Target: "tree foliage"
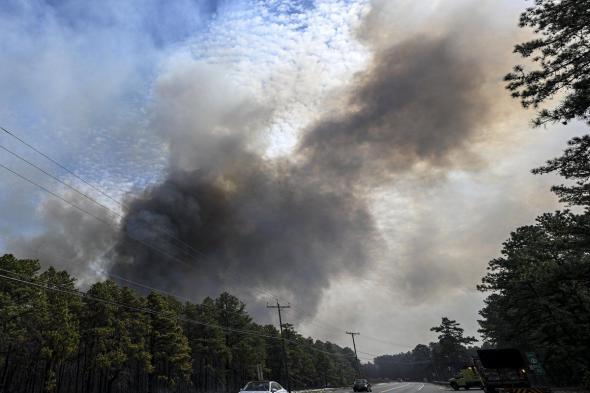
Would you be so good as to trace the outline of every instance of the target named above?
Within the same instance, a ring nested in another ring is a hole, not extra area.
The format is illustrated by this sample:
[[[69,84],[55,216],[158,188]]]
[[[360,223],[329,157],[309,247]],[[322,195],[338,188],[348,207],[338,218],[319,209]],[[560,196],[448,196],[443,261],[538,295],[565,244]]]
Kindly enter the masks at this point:
[[[540,354],[554,383],[573,384],[590,383],[590,357],[587,352],[590,334],[590,136],[586,135],[570,140],[563,156],[548,161],[545,166],[532,170],[536,174],[555,173],[572,182],[551,187],[562,203],[585,208],[581,215],[567,210],[540,215],[534,224],[521,227],[512,232],[509,239],[504,243],[501,256],[489,262],[488,271],[478,288],[488,293],[479,323],[485,339],[492,345],[513,346]],[[535,0],[533,5],[521,14],[520,26],[533,28],[536,38],[515,47],[515,51],[538,67],[530,71],[519,65],[505,78],[514,98],[520,99],[523,106],[537,108],[554,99],[558,100],[553,108],[541,108],[534,122],[536,126],[549,122],[561,122],[565,124],[576,118],[590,124],[590,0]]]
[[[587,350],[590,334],[590,214],[578,215],[566,211],[544,214],[537,218],[536,224],[518,228],[504,244],[501,257],[489,262],[488,272],[479,287],[481,291],[491,292],[482,311],[481,331],[488,341],[499,346],[515,346],[524,350],[535,351],[541,354],[549,372],[555,382],[565,384],[581,382],[585,370],[590,369],[590,357]]]
[[[467,351],[467,346],[477,341],[474,337],[468,336],[464,336],[464,329],[460,327],[459,323],[446,317],[442,317],[440,326],[431,327],[431,331],[439,333],[438,337],[439,341],[433,349],[433,352],[440,364],[444,364],[447,369],[456,370],[469,363],[470,356]]]
[[[581,137],[576,137],[568,141],[568,147],[562,156],[548,161],[545,166],[539,168],[533,169],[533,174],[542,174],[556,172],[564,178],[569,180],[573,180],[575,184],[569,185],[560,184],[552,187],[552,191],[559,195],[560,201],[571,205],[590,206],[590,135],[585,135]]]
[[[205,298],[201,304],[181,303],[174,298],[153,292],[144,297],[111,281],[99,282],[91,286],[85,295],[76,291],[76,280],[66,272],[50,268],[41,273],[38,261],[17,259],[9,254],[0,258],[0,302],[0,392],[55,393],[85,392],[91,393],[146,392],[235,392],[249,380],[256,379],[256,366],[261,364],[266,378],[286,384],[282,363],[280,334],[275,326],[254,324],[240,299],[224,292],[215,299]],[[347,386],[356,375],[356,362],[352,350],[301,336],[289,324],[285,328],[292,387]]]
[[[433,342],[428,345],[418,344],[411,351],[388,355],[377,356],[373,362],[363,366],[365,375],[375,378],[414,380],[422,381],[427,380],[446,380],[455,375],[456,371],[465,366],[471,364],[471,358],[476,356],[477,347],[468,346],[476,340],[472,337],[465,337],[462,329],[458,323],[443,316],[440,325],[430,330],[440,333],[437,342]]]
[[[542,108],[533,124],[539,125],[549,122],[558,122],[566,123],[576,118],[590,123],[590,0],[534,0],[534,4],[521,14],[519,26],[533,28],[536,38],[515,46],[515,52],[539,67],[529,70],[519,64],[505,78],[508,83],[507,88],[512,91],[513,97],[518,98],[524,107],[540,108],[540,104],[557,97],[560,101],[552,108]]]

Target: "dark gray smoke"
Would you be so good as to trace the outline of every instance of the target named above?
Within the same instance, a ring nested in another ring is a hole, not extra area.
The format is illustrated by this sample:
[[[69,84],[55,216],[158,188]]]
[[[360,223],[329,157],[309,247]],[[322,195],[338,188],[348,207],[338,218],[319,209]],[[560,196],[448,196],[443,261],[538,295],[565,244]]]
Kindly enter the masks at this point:
[[[129,235],[149,242],[162,252],[154,252],[124,236],[120,236],[116,249],[119,256],[114,272],[162,288],[197,297],[229,289],[234,292],[253,295],[266,289],[293,298],[313,311],[330,280],[339,275],[363,275],[371,266],[371,258],[381,246],[366,200],[373,186],[381,184],[393,175],[422,164],[435,168],[454,166],[475,134],[477,124],[487,116],[488,102],[479,89],[480,75],[478,64],[468,60],[452,44],[452,37],[438,38],[419,37],[377,53],[373,65],[358,77],[348,99],[348,108],[337,116],[323,119],[306,131],[293,160],[267,160],[247,150],[243,131],[236,137],[210,135],[197,126],[197,140],[184,130],[171,139],[171,151],[187,151],[196,165],[187,164],[187,155],[171,157],[171,172],[162,183],[145,191],[143,196],[130,202],[122,227]],[[244,114],[264,112],[239,109],[238,121],[232,120],[232,111],[224,111],[224,129],[235,123],[238,128],[244,125]],[[207,146],[206,151],[199,151],[199,146]],[[174,238],[162,233],[172,233]]]
[[[489,103],[481,88],[482,77],[479,65],[475,62],[467,59],[453,44],[453,36],[438,38],[419,36],[376,53],[374,63],[370,71],[359,76],[348,103],[350,110],[347,115],[321,121],[303,139],[301,149],[308,158],[309,167],[335,179],[377,184],[399,171],[405,171],[420,163],[437,167],[447,167],[456,164],[456,152],[463,152],[487,118]]]
[[[314,306],[330,278],[340,274],[361,274],[368,262],[374,229],[371,218],[363,201],[351,195],[316,189],[288,165],[275,162],[267,162],[250,153],[234,151],[221,172],[174,170],[163,183],[147,190],[142,197],[131,203],[123,224],[124,230],[133,237],[148,241],[163,252],[155,252],[125,237],[120,238],[117,248],[118,255],[128,262],[115,265],[115,273],[171,290],[180,290],[192,296],[215,294],[224,289],[239,293],[256,294],[257,290],[289,295],[296,294],[299,301]],[[189,246],[180,243],[175,239],[180,239]],[[175,257],[165,257],[164,253]]]

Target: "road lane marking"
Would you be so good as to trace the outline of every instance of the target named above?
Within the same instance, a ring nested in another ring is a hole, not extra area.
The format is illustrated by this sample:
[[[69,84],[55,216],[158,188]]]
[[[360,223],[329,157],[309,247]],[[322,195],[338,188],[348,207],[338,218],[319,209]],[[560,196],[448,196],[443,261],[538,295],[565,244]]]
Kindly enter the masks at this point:
[[[395,389],[397,389],[408,386],[411,384],[407,383],[409,384],[394,387],[386,390],[381,391],[378,393],[385,393],[391,391]]]
[[[419,391],[423,389],[425,385],[426,384],[422,384],[417,390]]]

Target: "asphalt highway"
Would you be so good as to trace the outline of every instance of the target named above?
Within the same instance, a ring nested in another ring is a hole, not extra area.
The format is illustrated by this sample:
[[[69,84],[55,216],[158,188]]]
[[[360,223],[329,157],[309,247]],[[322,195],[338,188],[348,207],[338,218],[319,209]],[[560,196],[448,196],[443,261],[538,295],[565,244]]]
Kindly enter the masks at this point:
[[[372,392],[375,393],[436,393],[455,392],[449,386],[445,386],[419,382],[393,382],[389,383],[379,383],[372,386]],[[352,393],[352,387],[345,389],[337,389],[330,391],[334,393]]]

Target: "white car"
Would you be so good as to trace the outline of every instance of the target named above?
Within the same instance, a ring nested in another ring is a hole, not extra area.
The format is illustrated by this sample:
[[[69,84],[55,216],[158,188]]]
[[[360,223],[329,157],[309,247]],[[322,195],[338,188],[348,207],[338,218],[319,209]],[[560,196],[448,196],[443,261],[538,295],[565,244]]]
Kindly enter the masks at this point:
[[[284,388],[278,383],[274,381],[249,381],[241,390],[241,392],[246,392],[251,393],[255,392],[260,393],[288,393],[286,389]]]

